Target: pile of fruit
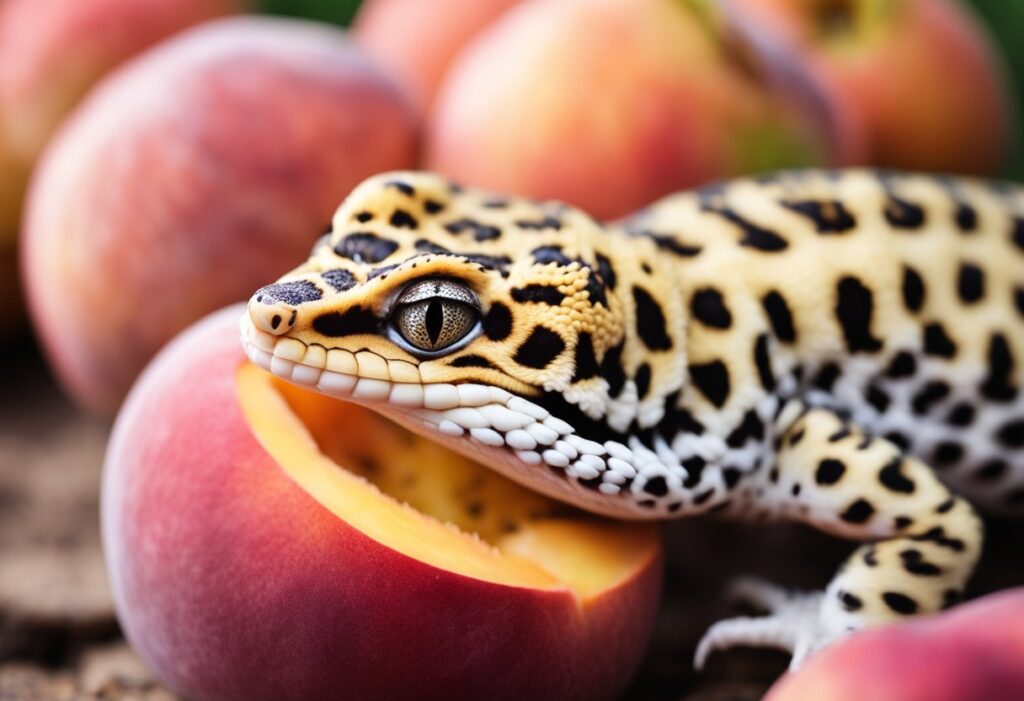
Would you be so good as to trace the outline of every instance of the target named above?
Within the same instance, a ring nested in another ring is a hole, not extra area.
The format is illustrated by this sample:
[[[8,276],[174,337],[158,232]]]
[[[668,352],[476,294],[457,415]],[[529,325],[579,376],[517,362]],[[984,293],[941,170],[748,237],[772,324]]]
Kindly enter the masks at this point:
[[[993,40],[968,7],[948,0],[364,0],[350,32],[325,23],[258,15],[242,0],[0,0],[0,339],[16,339],[26,314],[59,382],[83,408],[113,417],[146,364],[174,337],[206,314],[237,301],[304,260],[343,196],[365,177],[385,170],[425,168],[479,187],[572,203],[605,220],[620,217],[667,193],[735,175],[785,167],[862,165],[983,175],[1002,173],[1011,149],[1013,106]],[[418,439],[405,442],[361,410],[303,396],[241,366],[234,310],[212,317],[170,344],[143,376],[122,412],[109,453],[104,528],[119,610],[131,640],[168,685],[196,699],[388,698],[415,690],[438,696],[601,698],[619,693],[638,666],[656,614],[662,553],[657,531],[582,518]],[[853,698],[867,676],[882,689],[907,682],[906,670],[930,665],[931,644],[908,629],[876,632],[830,650],[776,690],[773,699]],[[965,699],[983,685],[1018,674],[1024,641],[998,621],[1023,609],[1020,596],[932,625],[945,626],[934,655],[969,653],[989,660],[991,674],[938,679]],[[913,650],[896,669],[882,664],[896,648]],[[940,698],[923,685],[898,698]]]

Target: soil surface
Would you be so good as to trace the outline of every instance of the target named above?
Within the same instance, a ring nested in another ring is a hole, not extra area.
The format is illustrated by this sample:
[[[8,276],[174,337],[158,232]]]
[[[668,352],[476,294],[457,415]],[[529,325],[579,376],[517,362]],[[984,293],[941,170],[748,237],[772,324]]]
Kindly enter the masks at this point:
[[[83,700],[173,701],[176,697],[157,682],[120,636],[103,564],[98,521],[99,480],[109,423],[78,412],[57,390],[34,346],[28,341],[0,351],[5,377],[0,383],[0,701]],[[785,669],[787,657],[772,651],[735,650],[713,656],[703,674],[692,671],[691,658],[699,635],[715,620],[734,612],[724,597],[725,584],[737,575],[754,574],[790,586],[812,588],[823,586],[851,546],[800,527],[751,525],[694,519],[676,522],[665,527],[669,545],[664,602],[647,658],[625,697],[633,700],[756,701]],[[1024,561],[1018,555],[1024,524],[991,523],[985,557],[971,593],[977,594],[1024,583]]]

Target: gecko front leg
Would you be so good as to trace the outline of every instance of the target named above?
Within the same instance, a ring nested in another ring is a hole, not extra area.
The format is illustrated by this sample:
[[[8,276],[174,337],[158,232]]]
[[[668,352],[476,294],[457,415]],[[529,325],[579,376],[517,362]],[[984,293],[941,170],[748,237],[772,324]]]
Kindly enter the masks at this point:
[[[981,521],[970,504],[950,492],[923,461],[905,455],[891,442],[872,437],[825,408],[808,409],[800,402],[790,402],[780,414],[777,429],[777,455],[775,467],[762,475],[759,503],[753,509],[780,518],[804,522],[838,536],[867,542],[852,554],[822,593],[792,593],[768,584],[746,580],[739,585],[736,594],[770,611],[766,617],[728,619],[714,624],[700,641],[694,662],[699,669],[712,651],[737,645],[781,647],[793,654],[791,667],[799,665],[805,657],[843,635],[860,628],[898,621],[915,614],[937,612],[958,600],[979,557],[983,534]]]

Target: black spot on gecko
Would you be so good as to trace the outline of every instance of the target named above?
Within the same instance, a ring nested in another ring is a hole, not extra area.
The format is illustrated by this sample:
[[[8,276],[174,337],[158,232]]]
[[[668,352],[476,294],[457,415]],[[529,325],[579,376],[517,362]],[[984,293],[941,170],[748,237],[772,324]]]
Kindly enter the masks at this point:
[[[856,611],[862,608],[863,604],[862,600],[853,594],[843,591],[838,592],[838,597],[843,608],[848,611]]]
[[[817,233],[825,235],[832,234],[840,234],[850,230],[856,226],[856,220],[841,201],[835,200],[807,200],[801,201],[785,200],[781,202],[782,206],[807,218],[815,225]]]
[[[276,283],[262,287],[257,291],[255,296],[257,302],[270,305],[279,302],[293,306],[297,306],[303,303],[319,300],[323,296],[321,291],[313,282],[306,280]]]
[[[831,392],[836,381],[840,375],[840,369],[838,365],[834,363],[827,363],[822,367],[813,380],[812,384],[820,389],[827,392]]]
[[[398,264],[390,264],[392,265],[383,266],[372,269],[367,275],[367,281],[375,279],[379,277],[385,279],[390,272],[398,268]]]
[[[711,403],[720,408],[725,404],[730,392],[730,380],[728,370],[723,361],[718,360],[707,363],[688,366],[694,383],[699,390]]]
[[[909,596],[896,592],[887,591],[882,594],[882,599],[888,608],[894,612],[904,615],[912,615],[918,612],[918,604]]]
[[[614,398],[618,397],[625,385],[626,377],[622,364],[622,356],[624,348],[624,341],[606,352],[601,364],[601,375],[608,383],[609,387],[608,392],[610,397]]]
[[[702,475],[707,463],[704,459],[698,456],[694,456],[685,460],[681,464],[687,471],[687,476],[683,482],[683,486],[688,489],[692,489],[700,483]]]
[[[530,284],[520,288],[512,288],[511,295],[516,302],[525,303],[541,303],[553,306],[559,306],[566,296],[554,286],[539,284]]]
[[[847,276],[841,279],[837,286],[837,301],[835,311],[843,332],[848,350],[852,353],[879,351],[882,347],[882,342],[872,336],[871,327],[874,305],[872,292],[855,277]]]
[[[591,334],[587,332],[583,332],[579,334],[575,350],[575,370],[572,382],[578,382],[582,380],[589,379],[597,376],[599,370],[593,345]]]
[[[942,569],[925,560],[925,555],[920,551],[913,546],[898,555],[903,562],[903,569],[911,574],[922,577],[935,577],[942,574]]]
[[[690,309],[693,317],[707,326],[719,329],[728,329],[732,324],[732,316],[724,301],[722,294],[718,290],[711,288],[703,288],[696,291],[691,299]]]
[[[889,395],[876,384],[870,384],[866,390],[865,397],[868,403],[880,414],[885,414],[891,403],[891,399]]]
[[[369,211],[360,211],[353,216],[360,223],[365,223],[370,221],[374,218],[374,214]]]
[[[508,268],[512,262],[510,258],[506,256],[493,256],[476,253],[463,253],[459,254],[468,261],[476,263],[486,269],[499,271],[503,277],[508,277]]]
[[[321,277],[335,290],[339,292],[343,292],[355,286],[357,282],[354,276],[348,270],[340,269],[335,269],[322,272]]]
[[[825,486],[835,485],[842,477],[846,471],[846,466],[842,461],[835,459],[828,458],[820,461],[815,472],[815,480],[818,485]]]
[[[771,359],[769,351],[769,344],[767,334],[760,334],[755,342],[754,351],[754,358],[762,387],[769,392],[775,391],[776,383],[771,364]]]
[[[443,203],[433,200],[429,199],[424,202],[424,211],[429,214],[433,215],[442,212],[445,208]]]
[[[987,482],[995,481],[1001,478],[1008,471],[1009,466],[1006,461],[999,459],[992,459],[983,464],[974,474],[974,478],[980,481]]]
[[[744,236],[739,243],[743,246],[770,253],[778,252],[786,249],[789,245],[785,238],[774,232],[759,226],[743,217],[734,210],[727,207],[719,207],[705,206],[705,210],[718,215],[740,228]]]
[[[977,210],[972,206],[962,201],[957,201],[954,213],[954,220],[959,230],[963,233],[971,233],[977,230],[978,222]]]
[[[393,180],[385,183],[385,186],[393,188],[405,195],[411,197],[415,195],[415,190],[413,186],[405,182],[397,180]]]
[[[946,419],[947,423],[953,426],[964,428],[969,427],[973,422],[976,415],[976,411],[974,407],[967,403],[959,403],[952,408]]]
[[[700,254],[702,250],[701,246],[687,244],[681,241],[675,236],[668,234],[661,234],[646,230],[630,230],[630,235],[644,236],[651,239],[659,249],[667,251],[681,257],[694,257]]]
[[[904,266],[902,286],[902,293],[905,306],[907,310],[913,313],[919,312],[923,306],[926,294],[924,282],[920,274],[914,269],[908,266]]]
[[[996,439],[1003,445],[1008,448],[1017,449],[1024,447],[1024,419],[1020,419],[1011,421],[1002,425],[998,430],[996,434]]]
[[[942,325],[938,322],[932,322],[925,326],[924,333],[924,349],[926,354],[946,358],[951,358],[955,356],[957,351],[956,345],[948,335]]]
[[[874,515],[875,511],[874,507],[865,499],[859,498],[850,504],[839,516],[842,520],[852,524],[864,524]]]
[[[482,317],[482,326],[485,334],[491,341],[501,341],[508,337],[511,333],[513,325],[511,312],[507,306],[499,302],[494,302],[488,312]]]
[[[642,363],[637,369],[634,379],[637,390],[638,399],[643,400],[647,395],[650,389],[652,373],[649,363]]]
[[[791,312],[783,296],[778,291],[771,291],[762,298],[762,306],[767,314],[774,334],[782,342],[791,343],[796,340],[796,333]]]
[[[515,362],[526,367],[537,369],[544,369],[554,361],[565,349],[565,343],[558,334],[542,326],[537,326],[530,335],[517,349],[513,357]]]
[[[764,424],[754,411],[752,410],[746,412],[739,426],[730,433],[726,440],[728,446],[734,448],[738,448],[742,447],[750,440],[762,441],[764,438],[765,429]]]
[[[659,497],[667,495],[668,491],[668,486],[665,477],[659,475],[647,480],[643,488],[645,492],[654,496]]]
[[[370,309],[365,309],[359,305],[355,305],[344,312],[331,312],[323,314],[315,318],[312,325],[315,331],[326,337],[338,337],[376,332],[380,322],[374,313]]]
[[[483,368],[494,369],[495,366],[486,358],[482,356],[473,354],[467,354],[455,358],[448,364],[452,367],[463,368]]]
[[[595,256],[597,264],[597,269],[599,274],[604,281],[609,290],[614,290],[616,286],[617,280],[616,274],[610,260],[598,252]]]
[[[596,270],[588,265],[584,264],[588,271],[586,290],[588,294],[588,299],[592,304],[601,305],[608,309],[608,302],[603,281]]]
[[[1018,249],[1024,252],[1024,218],[1018,217],[1014,217],[1011,232],[1011,239]]]
[[[453,234],[458,235],[464,232],[472,232],[474,240],[478,242],[493,240],[501,237],[501,230],[497,227],[484,224],[469,218],[463,218],[447,223],[444,227],[448,232]]]
[[[922,207],[890,194],[884,209],[884,215],[887,222],[894,228],[908,230],[915,230],[920,228],[924,225],[926,217],[925,211]]]
[[[557,246],[542,246],[536,248],[531,251],[531,255],[537,264],[544,265],[551,263],[555,263],[561,266],[567,266],[574,261],[562,251],[561,247]]]
[[[348,235],[335,245],[334,252],[338,255],[358,263],[376,264],[384,260],[398,249],[398,243],[367,232],[357,232]]]
[[[391,226],[398,228],[418,229],[418,221],[408,212],[402,209],[396,209],[392,214],[389,221]]]
[[[910,494],[914,492],[916,488],[915,483],[903,474],[904,459],[901,457],[896,457],[884,466],[879,473],[878,477],[881,484],[891,491],[903,494]]]
[[[1020,316],[1024,317],[1024,288],[1017,287],[1014,291],[1014,303],[1016,307],[1017,311]]]
[[[414,246],[416,250],[425,253],[429,253],[441,255],[449,255],[453,253],[450,250],[426,239],[419,239],[415,241]]]
[[[958,538],[951,538],[946,535],[943,526],[936,526],[919,535],[911,536],[911,540],[918,542],[930,542],[942,547],[958,552],[962,552],[965,548],[964,542]]]
[[[967,304],[971,304],[976,303],[984,297],[985,291],[985,280],[983,271],[977,265],[970,263],[962,263],[959,270],[957,286],[958,295],[963,302]]]
[[[556,217],[548,215],[536,220],[519,220],[515,221],[515,225],[521,229],[540,231],[547,229],[560,230],[562,227],[562,221]]]
[[[915,357],[910,353],[906,351],[901,351],[896,354],[886,370],[886,376],[893,379],[907,378],[912,376],[916,373],[917,363]]]
[[[1009,345],[1005,336],[1001,333],[994,333],[991,337],[988,352],[988,375],[981,385],[981,393],[986,397],[996,402],[1009,402],[1015,399],[1018,393],[1018,389],[1011,381],[1014,371],[1014,359]]]
[[[920,416],[928,413],[932,409],[934,405],[946,398],[950,394],[951,390],[949,383],[939,380],[933,380],[925,384],[913,397],[911,401],[911,405],[915,414]]]
[[[638,334],[647,348],[653,351],[670,350],[673,346],[671,338],[667,335],[665,318],[660,306],[643,287],[633,286],[632,291],[636,309],[636,324]]]

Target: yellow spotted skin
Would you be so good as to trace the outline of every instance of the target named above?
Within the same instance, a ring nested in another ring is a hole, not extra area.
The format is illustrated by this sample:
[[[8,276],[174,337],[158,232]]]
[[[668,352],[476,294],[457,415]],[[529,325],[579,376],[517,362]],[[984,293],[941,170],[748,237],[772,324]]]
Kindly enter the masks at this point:
[[[546,493],[595,511],[628,518],[665,518],[712,512],[740,517],[801,520],[843,537],[870,542],[851,557],[813,608],[814,625],[799,627],[794,611],[808,609],[761,587],[747,591],[776,612],[767,618],[725,621],[711,629],[697,657],[737,641],[781,645],[800,658],[850,629],[942,608],[958,599],[979,554],[983,533],[970,503],[1006,514],[1024,514],[1024,193],[1014,186],[934,176],[853,170],[791,172],[733,181],[666,198],[622,221],[603,225],[572,207],[463,189],[433,174],[404,172],[375,176],[350,193],[306,264],[254,294],[242,329],[251,358],[283,377],[371,407]],[[448,348],[430,354],[410,345],[394,322],[404,291],[424,280],[453,282],[473,298],[474,329]]]

